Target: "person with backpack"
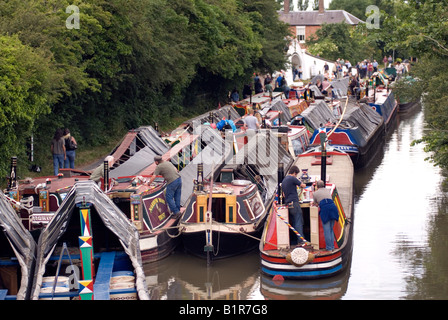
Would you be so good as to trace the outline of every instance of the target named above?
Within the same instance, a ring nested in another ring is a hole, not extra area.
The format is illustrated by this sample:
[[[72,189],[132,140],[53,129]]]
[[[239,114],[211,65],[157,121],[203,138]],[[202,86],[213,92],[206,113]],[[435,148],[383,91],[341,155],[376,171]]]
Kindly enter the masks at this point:
[[[75,167],[75,159],[76,155],[77,143],[74,137],[73,136],[72,137],[68,128],[64,128],[64,135],[63,137],[65,142],[66,156],[64,163],[64,168],[69,168],[74,169]]]

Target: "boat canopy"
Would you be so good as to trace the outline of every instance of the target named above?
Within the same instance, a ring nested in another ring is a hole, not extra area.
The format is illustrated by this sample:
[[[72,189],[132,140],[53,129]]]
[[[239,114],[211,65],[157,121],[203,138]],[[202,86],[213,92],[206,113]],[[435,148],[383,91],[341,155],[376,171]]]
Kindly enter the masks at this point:
[[[198,116],[183,122],[189,125],[188,129],[191,134],[195,130],[195,126],[198,126],[205,123],[209,123],[213,122],[216,123],[225,118],[230,120],[235,121],[241,118],[238,112],[234,109],[232,105],[227,105],[215,110],[204,113]]]
[[[32,292],[32,299],[38,299],[42,283],[42,279],[45,272],[45,267],[62,236],[68,229],[73,212],[77,210],[77,206],[81,205],[90,204],[95,210],[105,227],[115,234],[131,262],[136,274],[136,285],[138,294],[140,299],[149,299],[146,283],[139,244],[139,234],[137,229],[112,201],[98,186],[95,182],[88,180],[77,182],[67,195],[52,219],[39,237],[36,262],[36,267]],[[99,242],[94,240],[94,244]]]
[[[269,111],[281,111],[280,117],[282,122],[282,123],[286,124],[287,122],[291,121],[292,116],[290,110],[286,104],[284,103],[282,99],[274,99],[271,103],[262,105],[262,109],[258,111],[262,116],[266,115]]]
[[[349,82],[349,77],[343,77],[345,78],[335,79],[331,82],[332,90],[333,94],[336,99],[342,99],[347,97],[348,88]]]
[[[278,179],[278,170],[280,163],[283,167],[285,174],[294,161],[288,151],[284,149],[278,141],[278,137],[270,130],[264,129],[259,132],[244,145],[228,164],[229,165],[249,167],[263,179],[262,184],[264,183],[265,192],[262,192],[264,197],[264,201],[271,199],[275,194],[279,182]],[[251,181],[255,183],[258,181]]]
[[[12,207],[3,192],[0,192],[0,226],[3,232],[0,236],[0,257],[3,257],[4,252],[9,254],[11,258],[15,254],[21,269],[21,276],[20,287],[17,293],[16,299],[21,300],[28,299],[29,297],[32,279],[32,274],[34,270],[36,251],[36,244],[30,232],[26,230],[19,218],[17,212]],[[9,246],[5,245],[5,237],[8,243],[9,241]],[[14,252],[8,252],[10,248]]]
[[[109,175],[112,178],[117,178],[123,176],[129,176],[136,175],[150,164],[154,162],[154,157],[163,155],[170,149],[169,145],[162,139],[157,131],[150,126],[145,126],[128,132],[127,134],[120,143],[110,154],[115,157],[115,164],[111,169]]]
[[[198,164],[203,164],[203,176],[205,177],[209,176],[212,170],[216,171],[221,169],[228,161],[233,154],[232,141],[233,140],[223,139],[220,132],[207,125],[201,125],[197,127],[196,126],[194,134],[200,136],[197,140],[202,146],[198,146],[197,154],[179,173],[182,179],[182,186],[181,205],[184,205],[193,192],[194,188],[194,180],[197,179],[198,168]],[[206,146],[202,149],[203,144]]]
[[[333,113],[328,106],[327,103],[320,99],[318,102],[312,104],[305,110],[300,114],[305,120],[307,124],[311,126],[311,128],[315,130],[322,127],[327,123],[336,122],[337,120],[336,116]]]

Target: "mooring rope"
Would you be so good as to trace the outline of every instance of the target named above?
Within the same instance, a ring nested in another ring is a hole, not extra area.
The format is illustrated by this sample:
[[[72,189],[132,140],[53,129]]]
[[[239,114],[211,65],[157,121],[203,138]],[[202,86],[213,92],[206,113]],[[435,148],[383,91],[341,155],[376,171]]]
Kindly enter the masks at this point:
[[[302,241],[307,242],[308,242],[292,225],[288,222],[278,213],[276,213],[277,217],[278,217],[293,231]]]

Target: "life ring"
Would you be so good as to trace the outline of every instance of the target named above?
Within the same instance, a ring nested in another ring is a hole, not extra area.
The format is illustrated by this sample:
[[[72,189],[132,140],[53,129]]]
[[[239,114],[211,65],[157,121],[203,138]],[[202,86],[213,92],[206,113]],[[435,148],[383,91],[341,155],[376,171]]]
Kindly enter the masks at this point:
[[[315,256],[315,255],[307,251],[306,249],[299,247],[300,248],[296,248],[291,252],[287,254],[286,259],[289,263],[297,267],[300,267],[314,260]]]

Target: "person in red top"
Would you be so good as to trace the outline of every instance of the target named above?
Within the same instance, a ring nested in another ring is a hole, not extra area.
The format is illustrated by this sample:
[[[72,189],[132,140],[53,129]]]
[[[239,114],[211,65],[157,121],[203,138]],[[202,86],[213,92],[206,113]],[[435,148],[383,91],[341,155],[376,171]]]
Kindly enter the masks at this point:
[[[369,60],[367,67],[368,78],[370,78],[372,76],[374,68],[373,69],[373,65]]]

